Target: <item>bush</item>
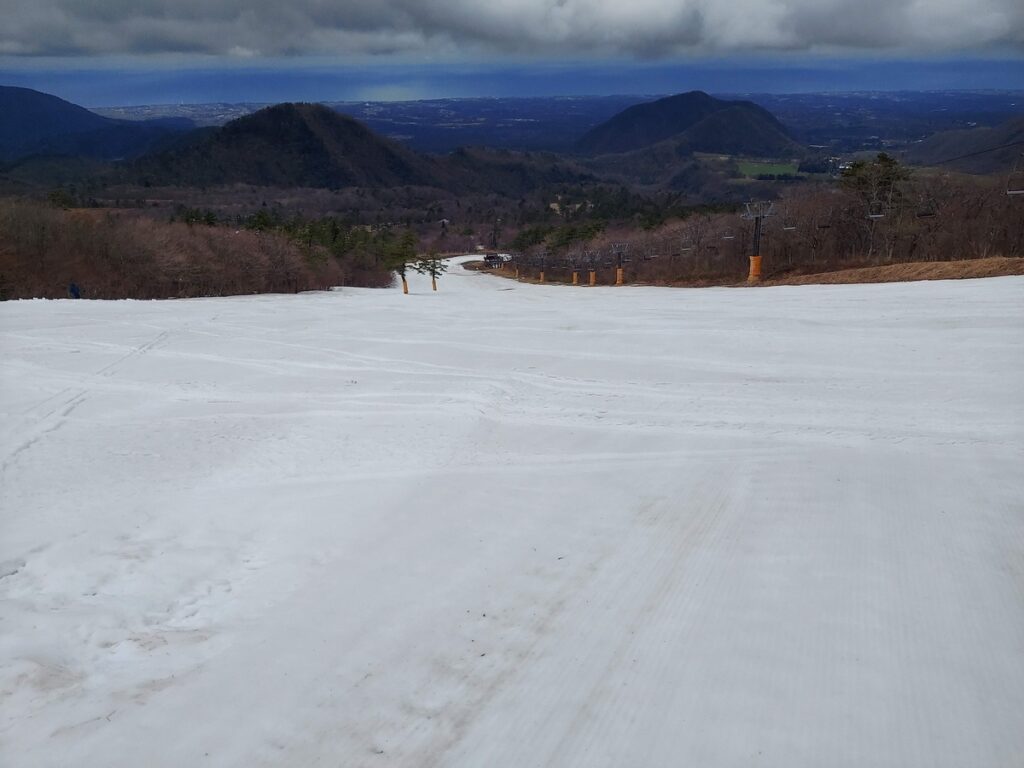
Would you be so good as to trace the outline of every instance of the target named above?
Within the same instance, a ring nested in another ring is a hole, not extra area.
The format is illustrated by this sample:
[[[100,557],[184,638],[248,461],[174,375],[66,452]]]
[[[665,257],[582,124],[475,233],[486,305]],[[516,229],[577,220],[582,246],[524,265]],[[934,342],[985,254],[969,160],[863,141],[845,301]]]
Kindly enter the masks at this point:
[[[90,210],[66,211],[24,201],[6,201],[0,203],[0,293],[3,298],[65,298],[69,282],[78,283],[85,298],[157,298],[208,296],[323,289],[342,284],[379,285],[390,283],[390,275],[373,262],[366,264],[356,258],[340,260],[320,246],[303,247],[283,235],[222,227],[162,222],[130,214]]]

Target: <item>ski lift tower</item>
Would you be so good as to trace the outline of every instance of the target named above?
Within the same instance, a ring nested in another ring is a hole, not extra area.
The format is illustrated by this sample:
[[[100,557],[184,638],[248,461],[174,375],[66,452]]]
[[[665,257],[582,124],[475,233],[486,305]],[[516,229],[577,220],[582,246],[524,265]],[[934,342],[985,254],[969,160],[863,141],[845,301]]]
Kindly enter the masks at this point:
[[[612,249],[616,262],[616,278],[615,285],[620,286],[624,284],[624,270],[625,254],[629,247],[628,243],[618,242],[612,245]]]
[[[764,219],[774,214],[772,202],[749,202],[745,204],[746,210],[742,217],[747,220],[752,220],[754,224],[753,240],[749,266],[748,283],[752,285],[761,281],[761,265],[760,244]]]
[[[596,286],[596,271],[598,260],[598,254],[594,251],[588,250],[584,252],[584,259],[588,267],[588,284],[591,286]]]
[[[492,249],[496,250],[498,247],[498,240],[501,229],[502,219],[501,217],[496,217],[493,223],[490,240]]]

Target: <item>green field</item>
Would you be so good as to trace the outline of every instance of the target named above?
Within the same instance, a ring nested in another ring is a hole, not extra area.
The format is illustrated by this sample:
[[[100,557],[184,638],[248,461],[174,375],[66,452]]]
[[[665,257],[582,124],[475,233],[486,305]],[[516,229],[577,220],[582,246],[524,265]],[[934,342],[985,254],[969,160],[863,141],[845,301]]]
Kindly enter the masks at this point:
[[[791,162],[768,162],[746,161],[737,161],[737,165],[740,173],[747,177],[754,178],[760,175],[779,175],[786,174],[795,175],[798,170],[798,164]]]

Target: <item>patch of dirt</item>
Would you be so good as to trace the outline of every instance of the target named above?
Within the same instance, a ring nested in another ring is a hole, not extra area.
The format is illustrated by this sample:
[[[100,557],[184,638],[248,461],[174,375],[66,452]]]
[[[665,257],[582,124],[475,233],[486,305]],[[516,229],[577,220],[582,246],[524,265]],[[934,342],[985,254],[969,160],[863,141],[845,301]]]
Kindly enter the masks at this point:
[[[1024,258],[992,257],[988,258],[939,262],[917,262],[851,269],[805,275],[776,275],[763,280],[762,285],[847,284],[980,278],[1010,275],[1024,275]]]
[[[988,258],[948,261],[916,262],[857,268],[807,274],[793,273],[777,273],[768,275],[759,285],[767,286],[788,285],[873,283],[980,278],[1011,275],[1024,275],[1024,257],[990,257]],[[699,280],[652,283],[629,281],[627,273],[626,285],[652,285],[680,287],[744,286],[745,282],[739,283],[729,280]],[[506,269],[489,269],[490,274],[515,280],[513,271]],[[547,278],[546,283],[568,285],[568,281],[561,275]],[[482,270],[482,262],[470,262],[464,265],[467,269]],[[523,275],[518,282],[539,283],[537,279]],[[580,272],[580,287],[586,286],[586,272]],[[609,285],[604,281],[599,285]]]

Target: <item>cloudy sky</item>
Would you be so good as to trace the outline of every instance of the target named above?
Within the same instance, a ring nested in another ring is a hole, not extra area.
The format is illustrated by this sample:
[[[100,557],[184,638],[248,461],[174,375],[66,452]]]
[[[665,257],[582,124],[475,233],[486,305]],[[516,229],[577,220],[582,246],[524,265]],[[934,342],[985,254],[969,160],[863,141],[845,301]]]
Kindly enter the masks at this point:
[[[545,71],[572,71],[588,90],[622,91],[614,73],[634,72],[628,82],[650,75],[652,86],[668,71],[725,73],[750,69],[761,72],[759,86],[780,82],[779,90],[800,90],[800,71],[833,72],[837,88],[866,86],[879,63],[891,62],[897,75],[920,70],[923,83],[944,70],[964,81],[963,61],[975,68],[967,81],[950,87],[1007,87],[1002,81],[1019,76],[1024,55],[1024,2],[1020,0],[81,0],[0,0],[0,75],[5,83],[50,80],[73,90],[77,72],[90,72],[94,85],[105,78],[110,98],[132,94],[132,77],[160,80],[170,95],[219,72],[250,89],[263,76],[272,92],[279,78],[327,77],[322,87],[351,93],[325,93],[313,98],[346,98],[359,89],[395,97],[470,95],[442,91],[493,88],[497,80],[513,91],[534,77],[543,86]],[[607,89],[593,74],[609,73]],[[659,91],[640,82],[638,91]]]

